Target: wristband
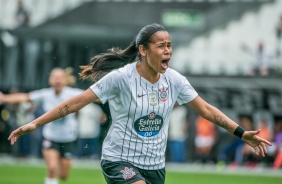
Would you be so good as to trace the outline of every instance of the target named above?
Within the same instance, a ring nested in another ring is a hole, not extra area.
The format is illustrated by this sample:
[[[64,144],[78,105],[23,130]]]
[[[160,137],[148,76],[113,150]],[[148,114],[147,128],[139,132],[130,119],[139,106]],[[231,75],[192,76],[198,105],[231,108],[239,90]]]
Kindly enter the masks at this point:
[[[235,135],[241,138],[242,138],[243,133],[244,135],[245,129],[240,126],[239,126],[235,129],[234,134]]]

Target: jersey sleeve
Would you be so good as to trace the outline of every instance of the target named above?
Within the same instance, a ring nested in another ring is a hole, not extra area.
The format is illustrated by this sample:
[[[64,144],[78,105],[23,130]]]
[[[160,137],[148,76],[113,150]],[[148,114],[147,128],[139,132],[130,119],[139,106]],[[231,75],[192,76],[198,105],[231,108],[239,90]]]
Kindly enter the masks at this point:
[[[198,94],[195,90],[191,85],[187,79],[183,76],[181,76],[178,84],[179,86],[179,91],[180,89],[179,94],[177,100],[177,101],[180,105],[186,103],[190,102],[191,101],[198,96]]]
[[[121,74],[117,71],[116,70],[111,72],[110,72],[97,82],[91,86],[90,87],[91,90],[93,91],[103,104],[109,99],[115,97],[119,92],[118,84],[119,80]]]

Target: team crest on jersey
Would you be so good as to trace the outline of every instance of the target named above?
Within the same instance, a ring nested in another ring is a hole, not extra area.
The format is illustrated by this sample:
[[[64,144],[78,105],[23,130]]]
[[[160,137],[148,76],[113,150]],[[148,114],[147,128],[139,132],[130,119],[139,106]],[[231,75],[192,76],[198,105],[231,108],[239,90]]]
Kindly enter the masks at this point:
[[[122,173],[123,173],[123,178],[126,179],[130,179],[131,178],[136,174],[134,170],[132,169],[134,168],[131,168],[125,167],[124,170],[119,171]]]
[[[159,99],[163,102],[165,102],[168,98],[168,87],[163,87],[158,90],[159,92]]]

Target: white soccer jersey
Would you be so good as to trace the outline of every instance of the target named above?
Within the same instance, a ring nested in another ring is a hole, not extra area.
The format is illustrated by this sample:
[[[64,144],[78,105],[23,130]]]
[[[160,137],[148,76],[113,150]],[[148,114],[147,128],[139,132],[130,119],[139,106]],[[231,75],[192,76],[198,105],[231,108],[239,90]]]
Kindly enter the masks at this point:
[[[43,130],[43,137],[52,141],[64,143],[73,141],[77,139],[77,121],[74,113],[73,113],[64,117],[44,125]],[[32,101],[40,102],[41,103],[44,110],[46,112],[52,109],[64,101],[70,98],[82,93],[84,91],[78,88],[64,87],[62,91],[59,95],[56,95],[54,89],[52,88],[47,88],[34,91],[30,92],[29,96]]]
[[[96,83],[90,87],[102,102],[103,104],[108,100],[113,122],[103,143],[102,159],[113,161],[126,161],[131,163],[137,167],[150,170],[160,169],[165,167],[165,154],[169,122],[171,112],[176,100],[181,104],[189,102],[195,98],[197,94],[186,78],[174,70],[170,69],[166,70],[165,74],[161,74],[160,79],[154,85],[140,76],[137,71],[135,62],[117,70],[112,71]]]

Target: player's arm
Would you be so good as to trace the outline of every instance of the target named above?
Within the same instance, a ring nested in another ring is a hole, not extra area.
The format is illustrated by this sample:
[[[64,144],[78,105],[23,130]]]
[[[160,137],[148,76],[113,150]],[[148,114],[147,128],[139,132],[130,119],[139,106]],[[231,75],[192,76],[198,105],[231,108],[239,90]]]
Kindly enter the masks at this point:
[[[15,104],[27,101],[30,101],[29,94],[27,93],[21,93],[7,94],[3,94],[1,91],[0,94],[0,104],[6,103],[11,104]]]
[[[96,94],[90,89],[85,90],[83,93],[63,102],[51,110],[29,123],[25,125],[20,127],[12,132],[8,139],[9,141],[10,139],[11,144],[14,144],[18,138],[18,137],[22,135],[30,132],[34,130],[39,126],[41,126],[60,118],[61,118],[71,113],[76,112],[82,108],[89,103],[97,100]]]
[[[232,134],[234,134],[238,136],[245,142],[254,148],[254,149],[258,155],[265,156],[265,153],[267,153],[266,144],[271,145],[272,144],[268,141],[258,136],[260,130],[254,131],[246,131],[235,122],[228,117],[218,109],[215,107],[211,105],[202,99],[201,97],[197,96],[195,99],[188,103],[188,105],[204,118],[225,129]]]
[[[218,109],[205,101],[199,96],[196,97],[196,98],[189,103],[187,104],[193,109],[200,115],[204,118],[225,129],[232,134],[238,126],[239,125],[229,118]]]

